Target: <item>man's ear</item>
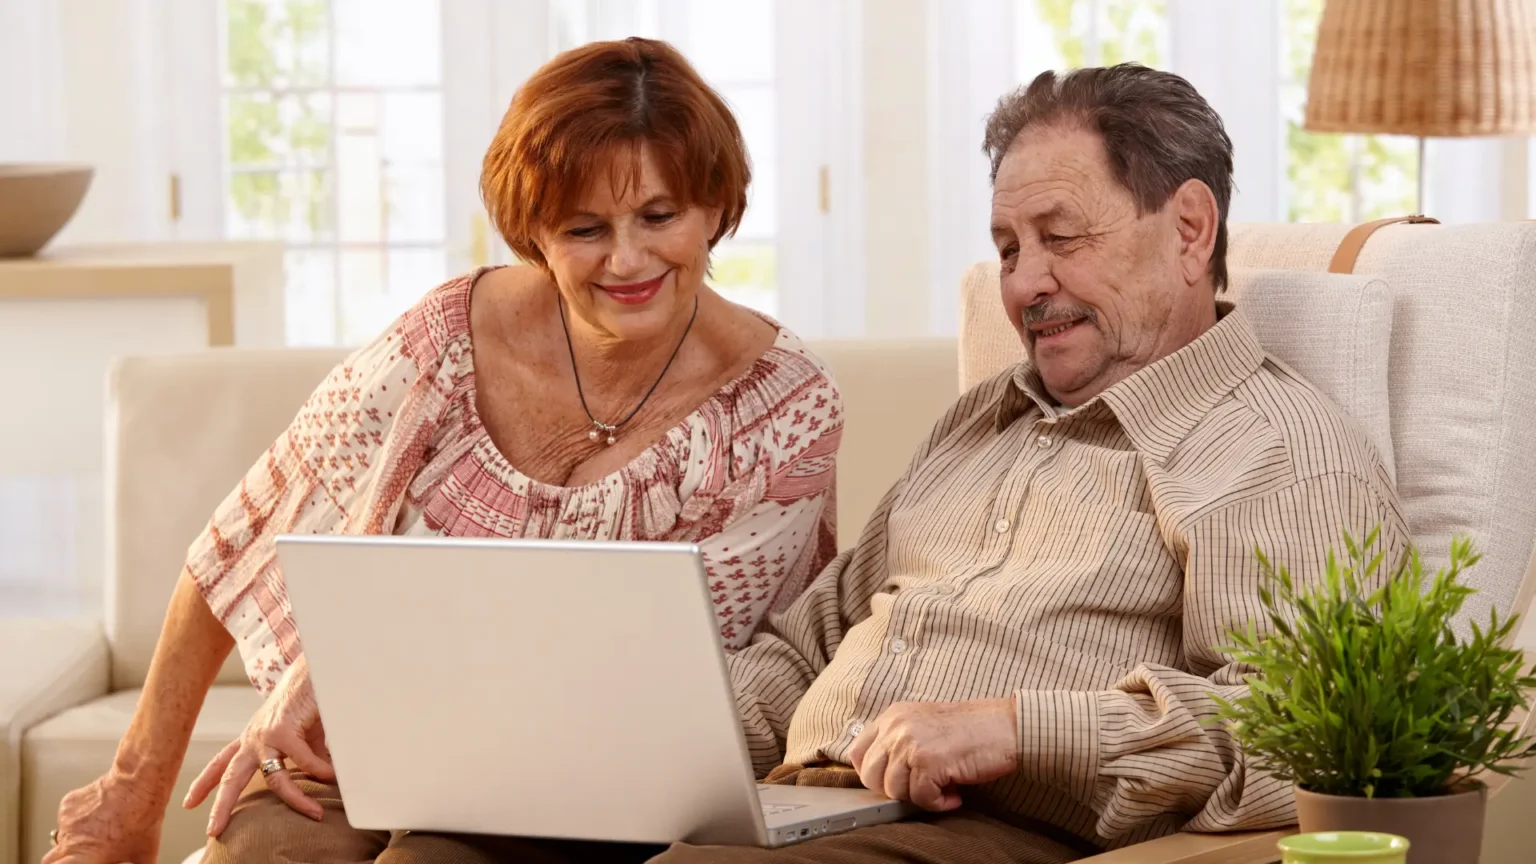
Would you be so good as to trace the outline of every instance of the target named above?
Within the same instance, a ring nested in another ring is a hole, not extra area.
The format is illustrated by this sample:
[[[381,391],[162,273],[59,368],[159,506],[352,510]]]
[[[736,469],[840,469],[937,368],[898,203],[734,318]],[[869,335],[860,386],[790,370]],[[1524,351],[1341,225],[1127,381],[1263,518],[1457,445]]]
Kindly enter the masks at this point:
[[[1208,186],[1200,180],[1190,179],[1178,188],[1170,201],[1179,236],[1179,260],[1181,273],[1188,285],[1210,280],[1209,267],[1220,222],[1220,213],[1215,197]]]

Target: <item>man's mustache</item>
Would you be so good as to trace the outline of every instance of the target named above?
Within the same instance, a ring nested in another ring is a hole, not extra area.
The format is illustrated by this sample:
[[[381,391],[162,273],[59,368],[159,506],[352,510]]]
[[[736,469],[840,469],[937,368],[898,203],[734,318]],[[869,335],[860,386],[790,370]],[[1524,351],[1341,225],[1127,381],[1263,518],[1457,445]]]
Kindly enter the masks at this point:
[[[1083,318],[1092,323],[1096,323],[1096,314],[1092,309],[1082,306],[1062,304],[1054,304],[1042,302],[1026,307],[1021,314],[1021,324],[1026,327],[1050,321],[1062,321]]]

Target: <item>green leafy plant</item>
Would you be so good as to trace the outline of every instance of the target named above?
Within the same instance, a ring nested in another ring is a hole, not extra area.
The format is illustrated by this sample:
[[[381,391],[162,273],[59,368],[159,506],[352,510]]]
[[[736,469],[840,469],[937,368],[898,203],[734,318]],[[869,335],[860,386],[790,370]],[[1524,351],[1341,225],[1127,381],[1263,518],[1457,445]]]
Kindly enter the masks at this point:
[[[1536,742],[1520,736],[1513,723],[1536,679],[1527,672],[1522,652],[1506,646],[1518,615],[1502,619],[1493,611],[1486,628],[1473,624],[1471,638],[1458,638],[1451,622],[1474,590],[1458,581],[1479,559],[1466,539],[1452,541],[1449,564],[1425,586],[1418,550],[1409,550],[1390,572],[1384,572],[1384,552],[1373,552],[1380,530],[1372,530],[1361,544],[1345,533],[1346,560],[1338,560],[1330,549],[1321,584],[1303,585],[1257,550],[1263,576],[1260,598],[1271,632],[1260,635],[1251,620],[1245,631],[1227,630],[1233,645],[1220,648],[1260,673],[1249,677],[1249,694],[1231,701],[1218,698],[1221,720],[1260,767],[1313,793],[1370,797],[1418,797],[1444,794],[1487,771],[1512,775],[1536,750]]]

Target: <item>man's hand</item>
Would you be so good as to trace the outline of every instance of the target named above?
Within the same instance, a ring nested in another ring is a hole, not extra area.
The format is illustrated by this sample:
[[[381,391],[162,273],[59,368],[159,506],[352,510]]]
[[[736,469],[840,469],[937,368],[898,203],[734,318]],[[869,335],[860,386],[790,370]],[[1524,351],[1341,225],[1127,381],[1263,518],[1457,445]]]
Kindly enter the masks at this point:
[[[962,804],[956,787],[985,783],[1015,771],[1018,761],[1014,700],[1006,698],[957,702],[905,702],[892,705],[862,731],[849,754],[864,786],[895,800],[904,800],[930,811],[950,811]]]

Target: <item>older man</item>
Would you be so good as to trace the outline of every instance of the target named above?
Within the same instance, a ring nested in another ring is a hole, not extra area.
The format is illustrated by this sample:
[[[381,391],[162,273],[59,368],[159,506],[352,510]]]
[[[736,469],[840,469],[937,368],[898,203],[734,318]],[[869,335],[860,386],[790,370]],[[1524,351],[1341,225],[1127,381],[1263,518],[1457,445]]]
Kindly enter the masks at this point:
[[[1230,698],[1244,692],[1241,669],[1217,649],[1226,626],[1261,620],[1256,546],[1303,578],[1320,573],[1328,547],[1379,524],[1389,556],[1409,540],[1389,476],[1362,432],[1313,386],[1266,357],[1243,314],[1222,300],[1233,155],[1219,117],[1187,82],[1172,74],[1125,65],[1041,76],[1001,101],[985,132],[994,185],[991,231],[1001,262],[1003,301],[1031,360],[965,394],[938,424],[852,549],[821,574],[805,595],[729,663],[754,762],[774,782],[854,782],[918,804],[935,815],[816,840],[785,851],[673,849],[664,861],[1059,861],[1179,830],[1214,831],[1284,825],[1293,820],[1290,788],[1250,768],[1215,716],[1214,693]]]

